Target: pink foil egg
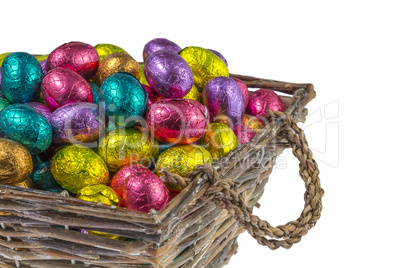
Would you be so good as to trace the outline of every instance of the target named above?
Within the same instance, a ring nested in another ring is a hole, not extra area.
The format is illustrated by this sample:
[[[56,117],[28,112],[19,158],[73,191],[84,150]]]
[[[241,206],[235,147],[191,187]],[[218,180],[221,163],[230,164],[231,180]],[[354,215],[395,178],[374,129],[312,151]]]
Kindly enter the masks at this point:
[[[39,112],[41,114],[46,117],[46,118],[50,123],[50,119],[52,114],[52,110],[48,107],[45,105],[41,103],[35,102],[28,102],[24,104],[31,106],[29,107],[31,107],[35,109],[35,111]]]
[[[209,122],[209,116],[208,109],[200,103],[196,101],[185,99],[163,99],[153,104],[149,109],[147,117],[148,127],[157,139],[164,142],[179,144],[189,144],[194,142],[203,136],[206,128]]]
[[[82,77],[73,71],[63,68],[55,68],[48,72],[48,74],[43,78],[41,87],[42,95],[46,103],[50,109],[54,110],[64,105],[77,102],[93,102],[93,96],[91,88],[87,81]]]
[[[123,197],[123,190],[125,186],[124,184],[126,179],[130,176],[133,175],[138,172],[151,172],[151,170],[150,170],[144,166],[137,164],[135,165],[127,165],[122,168],[117,172],[116,172],[111,181],[110,186],[122,199],[122,206],[125,206],[125,200],[121,197]]]
[[[158,211],[165,207],[169,200],[170,196],[167,188],[163,182],[161,181],[159,177],[151,172],[147,172],[139,171],[129,176],[125,181],[125,186],[123,190],[123,198],[126,203],[126,208],[133,210],[142,212],[147,213],[152,209]]]
[[[62,45],[53,50],[49,55],[47,60],[45,64],[46,71],[49,71],[55,68],[61,67],[64,68],[69,69],[77,73],[86,79],[90,79],[96,72],[100,62],[100,58],[96,49],[92,46],[88,44],[80,42],[70,42]]]
[[[154,93],[150,87],[144,84],[142,84],[142,85],[147,92],[148,94],[148,110],[150,106],[156,102],[164,98],[160,96],[158,96],[155,92]]]
[[[279,96],[273,91],[267,89],[261,88],[253,93],[253,94],[250,98],[249,103],[247,107],[247,113],[254,116],[262,116],[266,114],[270,110],[275,111],[279,111],[284,112],[285,108],[283,103]]]
[[[239,86],[241,90],[243,97],[245,105],[245,108],[247,108],[249,100],[249,93],[247,85],[241,80],[237,78],[233,77],[231,78],[234,79]]]
[[[241,144],[249,142],[256,134],[256,133],[254,130],[243,124],[239,125],[234,131],[234,132],[238,139],[239,144]]]

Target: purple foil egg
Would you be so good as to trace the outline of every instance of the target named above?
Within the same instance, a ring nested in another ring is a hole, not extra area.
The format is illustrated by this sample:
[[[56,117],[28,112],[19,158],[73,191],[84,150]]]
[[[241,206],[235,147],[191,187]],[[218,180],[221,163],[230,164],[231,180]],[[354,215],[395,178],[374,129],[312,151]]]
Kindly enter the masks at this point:
[[[143,52],[143,57],[144,61],[153,53],[159,50],[163,49],[172,51],[176,53],[178,53],[181,49],[177,44],[167,39],[163,38],[157,38],[148,42],[145,46]]]
[[[234,79],[239,86],[242,92],[243,97],[245,105],[245,108],[247,108],[249,100],[249,93],[247,85],[241,80],[237,78],[233,77],[231,78]]]
[[[241,124],[236,128],[234,132],[238,139],[239,144],[241,144],[249,142],[256,134],[256,133],[254,130],[243,124]]]
[[[45,65],[46,65],[47,59],[47,58],[43,60],[40,62],[40,64],[41,68],[44,75],[48,74],[47,73]]]
[[[194,76],[188,63],[179,55],[173,51],[165,50],[159,50],[159,51],[152,53],[145,62],[144,69],[144,73],[151,89],[159,95],[168,98],[181,98],[191,91],[194,81]]]
[[[104,117],[101,113],[99,106],[93,103],[73,103],[61,107],[54,111],[52,114],[50,123],[53,129],[53,141],[59,145],[64,144],[89,143],[98,139],[99,135],[104,132],[105,124]]]
[[[245,108],[242,92],[239,86],[236,81],[229,77],[218,76],[212,79],[205,85],[203,93],[203,102],[208,108],[211,114],[212,122],[216,122],[223,123],[234,129],[239,125],[240,125],[244,116]]]
[[[250,98],[247,108],[247,113],[254,116],[262,116],[266,114],[270,110],[275,111],[279,111],[284,112],[285,108],[283,103],[279,96],[273,91],[267,89],[261,88],[253,93],[253,94]]]
[[[228,65],[227,60],[225,58],[221,53],[215,50],[211,49],[206,49],[208,50],[215,54],[217,56],[224,62],[227,67]]]
[[[90,86],[84,78],[73,71],[63,68],[55,68],[48,72],[48,74],[43,78],[41,87],[42,95],[46,103],[50,109],[54,110],[64,105],[77,102],[93,102],[93,94]]]
[[[96,72],[99,65],[100,59],[99,55],[96,49],[92,46],[88,44],[80,42],[70,42],[62,45],[58,47],[50,53],[47,60],[45,66],[47,72],[55,68],[60,67],[64,68],[69,69],[77,73],[86,79],[90,79]]]
[[[204,134],[210,118],[207,108],[197,101],[185,99],[163,99],[153,104],[149,109],[147,117],[148,127],[157,139],[161,141],[177,144],[189,144],[194,142],[201,138]]]
[[[46,119],[50,122],[51,117],[52,113],[52,110],[48,107],[45,105],[41,103],[35,102],[28,102],[24,104],[31,106],[30,107],[34,108],[34,110],[46,117]]]

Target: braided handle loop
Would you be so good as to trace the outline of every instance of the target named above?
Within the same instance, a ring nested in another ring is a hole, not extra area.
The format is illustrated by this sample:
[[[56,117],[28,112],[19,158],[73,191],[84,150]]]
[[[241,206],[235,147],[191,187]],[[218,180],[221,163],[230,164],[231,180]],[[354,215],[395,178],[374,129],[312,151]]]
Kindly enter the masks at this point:
[[[184,188],[195,178],[205,175],[209,180],[210,185],[204,194],[203,199],[209,201],[213,201],[218,208],[225,209],[229,212],[250,235],[256,239],[259,244],[264,245],[273,250],[277,249],[281,247],[288,249],[294,244],[300,242],[302,237],[314,226],[321,216],[322,206],[322,198],[325,192],[321,187],[319,176],[319,169],[306,140],[303,130],[298,127],[296,122],[289,114],[269,111],[266,115],[272,123],[285,122],[287,136],[286,138],[291,146],[294,155],[299,161],[300,176],[304,182],[306,191],[304,195],[305,205],[300,217],[294,221],[275,227],[271,226],[267,221],[262,220],[257,216],[252,214],[252,209],[247,206],[241,194],[238,193],[237,183],[229,179],[219,179],[219,174],[211,165],[207,164],[197,167],[184,178],[165,171],[165,178],[171,182],[178,184]],[[274,239],[267,239],[269,237]]]

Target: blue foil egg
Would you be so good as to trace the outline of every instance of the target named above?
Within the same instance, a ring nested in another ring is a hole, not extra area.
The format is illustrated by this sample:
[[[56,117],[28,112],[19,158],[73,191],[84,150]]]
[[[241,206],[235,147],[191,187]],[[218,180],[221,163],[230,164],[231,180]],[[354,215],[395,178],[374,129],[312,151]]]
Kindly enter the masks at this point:
[[[46,150],[50,145],[52,141],[52,129],[49,123],[45,117],[37,112],[30,106],[22,104],[12,104],[5,108],[0,114],[0,133],[4,134],[5,137],[20,143],[32,154],[38,154]]]
[[[54,192],[60,193],[64,190],[56,181],[53,176],[50,167],[51,163],[52,162],[49,161],[42,163],[35,169],[33,174],[31,174],[31,178],[34,184],[36,189],[44,190]]]
[[[148,95],[146,91],[137,79],[133,75],[126,73],[116,73],[109,76],[102,84],[100,90],[100,96],[101,106],[104,105],[106,115],[119,126],[131,127],[138,123],[138,122],[144,115],[146,111],[148,102]]]
[[[99,104],[99,93],[100,89],[98,85],[94,83],[90,82],[88,82],[91,88],[93,95],[93,103],[97,104],[98,106]]]
[[[1,70],[1,81],[3,93],[10,102],[15,103],[23,103],[38,100],[39,96],[42,77],[42,72],[40,64],[37,59],[33,56],[24,52],[17,52],[11,54],[4,59]]]

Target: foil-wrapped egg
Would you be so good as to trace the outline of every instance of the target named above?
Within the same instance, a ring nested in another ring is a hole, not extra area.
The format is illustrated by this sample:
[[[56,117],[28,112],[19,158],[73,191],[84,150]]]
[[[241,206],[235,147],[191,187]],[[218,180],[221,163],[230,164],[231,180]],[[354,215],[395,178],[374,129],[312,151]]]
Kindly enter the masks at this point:
[[[151,106],[151,105],[160,100],[164,99],[163,97],[159,96],[153,91],[152,90],[149,86],[142,84],[142,85],[146,91],[148,95],[148,111]]]
[[[249,100],[249,93],[247,85],[241,80],[235,77],[232,77],[239,86],[241,90],[243,97],[245,105],[245,108],[247,108]]]
[[[103,59],[99,67],[98,71],[100,84],[101,84],[110,76],[117,73],[121,72],[125,72],[134,75],[138,80],[140,77],[141,67],[139,63],[132,57],[128,54],[123,52],[117,52],[108,55]]]
[[[147,80],[146,79],[144,71],[144,64],[142,64],[141,67],[140,77],[139,80],[141,84],[149,86],[149,84]]]
[[[100,95],[100,100],[105,106],[106,115],[119,126],[123,126],[130,127],[135,125],[144,115],[147,109],[148,103],[148,96],[145,90],[135,77],[127,73],[116,73],[108,77],[101,86]]]
[[[257,133],[264,127],[263,123],[257,118],[246,113],[242,121],[242,124],[246,125],[248,127],[253,130]]]
[[[47,55],[34,55],[34,57],[39,61],[37,62],[41,62],[47,59],[49,55],[45,54]]]
[[[94,47],[97,51],[101,61],[107,56],[110,54],[117,52],[120,52],[127,53],[125,50],[118,46],[112,44],[100,43],[102,44],[98,44]]]
[[[191,46],[185,48],[178,53],[189,65],[194,75],[194,83],[198,90],[202,90],[208,81],[218,76],[223,76],[228,77],[229,73],[228,69],[225,63],[217,56],[212,52],[206,49],[198,47]]]
[[[0,97],[0,112],[6,108],[8,106],[12,104],[6,99],[6,98]]]
[[[131,165],[130,164],[123,167],[117,172],[115,174],[112,179],[110,183],[110,187],[115,191],[120,198],[122,202],[121,206],[125,206],[125,202],[123,199],[123,190],[125,186],[125,180],[130,176],[138,172],[152,172],[148,168],[144,166],[139,164],[135,164]]]
[[[88,83],[90,86],[92,91],[93,97],[93,103],[94,103],[98,105],[99,105],[99,95],[100,89],[98,85],[94,83],[90,82]]]
[[[103,184],[99,184],[97,185],[93,185],[87,186],[83,188],[78,191],[77,196],[78,199],[93,202],[101,203],[107,205],[111,205],[117,206],[119,203],[119,197],[114,190],[110,187]]]
[[[62,45],[53,50],[49,55],[45,65],[46,71],[50,72],[49,71],[55,68],[59,67],[68,69],[73,71],[77,73],[86,79],[90,79],[96,72],[99,65],[100,58],[96,49],[92,46],[88,44],[81,42],[70,42]]]
[[[5,98],[4,94],[2,90],[1,81],[1,67],[0,70],[0,98]]]
[[[42,163],[37,166],[31,176],[31,178],[36,189],[45,190],[47,191],[60,193],[64,190],[56,181],[53,176],[51,172],[51,163],[52,162],[48,161]]]
[[[46,103],[50,109],[54,110],[64,105],[77,102],[93,102],[93,96],[91,88],[86,80],[75,72],[68,69],[62,68],[55,68],[48,72],[48,73],[43,79],[41,87],[42,95]]]
[[[152,209],[158,211],[165,207],[169,200],[169,193],[166,187],[159,177],[151,172],[141,172],[141,171],[133,174],[128,177],[125,181],[125,186],[123,190],[123,198],[126,204],[126,208],[137,211],[147,213]]]
[[[67,190],[73,193],[78,193],[83,188],[87,186],[101,184],[109,184],[109,172],[105,163],[100,156],[93,151],[81,145],[69,145],[64,147],[63,147],[56,152],[51,161],[51,171],[57,183]]]
[[[0,67],[1,67],[4,60],[8,55],[12,54],[12,52],[6,52],[8,53],[4,53],[0,54]]]
[[[147,115],[147,121],[149,130],[153,133],[156,138],[161,141],[178,144],[186,144],[193,143],[203,136],[205,129],[209,122],[209,116],[208,109],[200,103],[192,100],[182,99],[164,99],[153,104],[150,108]]]
[[[184,177],[198,165],[203,165],[207,163],[212,164],[212,157],[210,153],[206,149],[202,147],[197,145],[190,144],[188,145],[179,145],[168,149],[160,155],[156,164],[156,170],[157,174],[161,176],[162,174],[161,172],[162,168],[166,168],[170,172]]]
[[[209,151],[212,156],[214,162],[220,157],[224,156],[234,149],[238,146],[238,141],[236,136],[233,130],[226,125],[221,123],[213,123],[209,124],[203,137],[198,140],[197,144],[201,146],[205,146],[205,149]]]
[[[239,86],[232,78],[228,77],[219,76],[212,79],[205,85],[203,93],[203,102],[208,108],[211,114],[212,121],[215,122],[223,123],[234,129],[240,124],[244,116],[245,109],[244,102],[241,90]]]
[[[212,49],[207,49],[210,51],[220,58],[225,64],[227,67],[228,65],[227,60],[225,58],[221,53],[217,51]]]
[[[31,154],[38,154],[49,148],[52,138],[52,130],[49,123],[45,117],[37,112],[30,106],[22,104],[14,104],[5,108],[0,114],[0,133],[2,133],[8,138],[20,143],[26,147]]]
[[[12,185],[26,188],[34,188],[34,186],[31,178],[27,177],[29,178],[26,179],[22,182],[14,184]]]
[[[53,142],[60,145],[65,144],[82,144],[89,148],[97,148],[97,143],[95,142],[104,131],[105,129],[105,118],[99,106],[93,103],[73,103],[71,104],[65,105],[55,110],[52,114],[50,122],[53,129]]]
[[[266,114],[270,110],[274,111],[278,111],[285,112],[285,107],[282,101],[278,95],[274,91],[262,88],[253,93],[250,99],[248,104],[247,109],[248,114],[255,116],[262,116]]]
[[[43,75],[46,75],[47,73],[45,65],[46,65],[47,59],[47,58],[45,59],[41,61],[40,60],[40,64]]]
[[[14,141],[8,139],[4,139],[0,138],[0,184],[5,184],[10,185],[22,182],[26,180],[30,175],[33,170],[33,165],[32,158],[30,154],[26,148],[21,144]]]
[[[243,144],[249,142],[256,134],[256,132],[247,126],[243,124],[240,124],[234,131],[234,132],[237,137],[239,144]]]
[[[159,50],[150,55],[145,62],[144,72],[147,81],[152,90],[156,92],[157,94],[166,98],[181,98],[190,92],[194,82],[194,76],[188,63],[180,56],[175,52],[168,50]]]
[[[106,134],[100,141],[98,149],[98,153],[106,163],[110,171],[116,172],[124,166],[130,164],[140,163],[146,166],[152,163],[157,156],[159,149],[157,140],[151,140],[148,134],[137,129],[117,129]]]
[[[39,63],[34,56],[24,52],[17,52],[9,55],[5,58],[1,68],[1,84],[3,93],[8,100],[13,103],[23,103],[31,101],[36,101],[39,97],[40,87],[42,79],[42,71]]]
[[[28,102],[24,104],[27,105],[31,107],[37,112],[41,114],[50,122],[50,119],[52,112],[50,108],[43,104],[38,102]]]
[[[144,47],[143,54],[143,60],[146,61],[149,56],[153,53],[160,50],[169,50],[175,53],[178,53],[181,49],[177,44],[167,39],[163,38],[155,38],[147,43]]]
[[[189,93],[185,95],[186,96],[182,97],[182,99],[186,99],[193,100],[199,102],[203,101],[202,100],[202,95],[198,90],[195,85],[193,85]]]

